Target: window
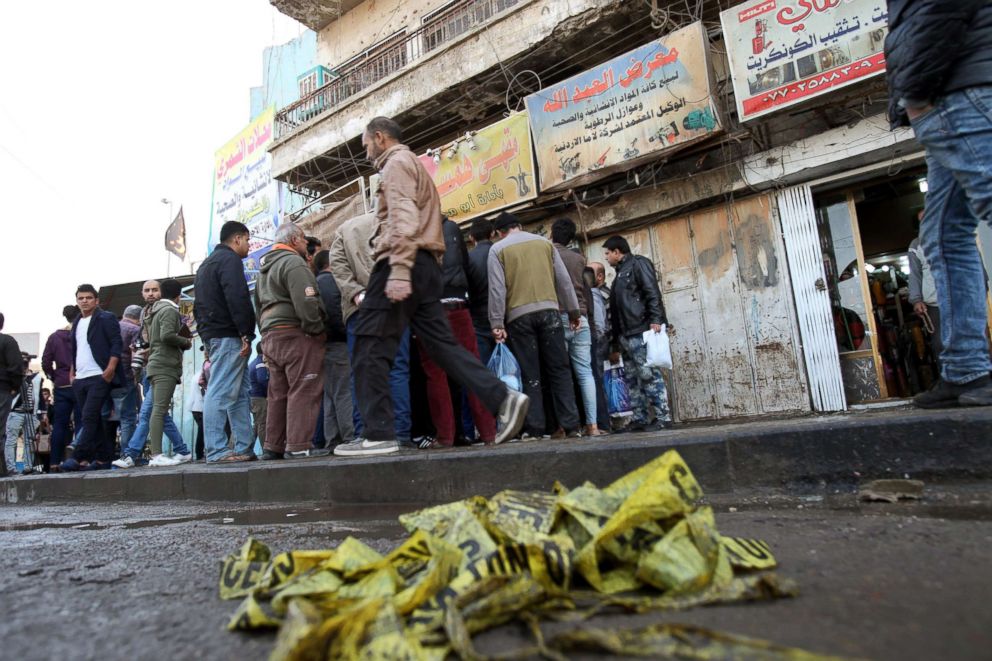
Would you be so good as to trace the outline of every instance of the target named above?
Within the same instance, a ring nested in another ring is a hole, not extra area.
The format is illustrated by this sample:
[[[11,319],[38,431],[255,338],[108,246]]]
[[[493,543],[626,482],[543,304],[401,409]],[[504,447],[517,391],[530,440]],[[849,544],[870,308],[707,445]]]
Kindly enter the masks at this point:
[[[495,15],[518,3],[520,0],[457,0],[425,15],[422,20],[424,27],[422,32],[423,50],[428,52],[486,22]]]

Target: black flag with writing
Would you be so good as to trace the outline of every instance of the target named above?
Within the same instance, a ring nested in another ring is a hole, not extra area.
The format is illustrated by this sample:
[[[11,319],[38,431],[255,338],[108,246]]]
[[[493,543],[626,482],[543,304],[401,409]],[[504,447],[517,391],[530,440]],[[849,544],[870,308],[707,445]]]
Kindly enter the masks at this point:
[[[184,218],[182,209],[181,207],[178,214],[169,226],[165,235],[165,249],[181,259],[185,260],[186,250],[186,234]]]

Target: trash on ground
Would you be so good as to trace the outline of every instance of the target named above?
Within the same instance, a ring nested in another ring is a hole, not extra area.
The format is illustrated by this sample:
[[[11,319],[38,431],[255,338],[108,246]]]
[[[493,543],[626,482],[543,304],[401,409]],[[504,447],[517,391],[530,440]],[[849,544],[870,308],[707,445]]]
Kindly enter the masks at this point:
[[[515,658],[531,655],[559,659],[572,650],[656,657],[789,659],[798,661],[827,658],[799,650],[687,625],[668,623],[633,629],[598,629],[581,625],[547,640],[540,628],[541,619],[580,623],[601,612],[679,610],[710,604],[767,600],[797,595],[795,584],[771,572],[777,561],[764,541],[719,535],[711,507],[698,504],[703,492],[677,451],[670,451],[602,489],[588,483],[571,490],[557,483],[552,494],[506,490],[488,499],[478,496],[400,516],[411,536],[385,556],[353,537],[333,549],[274,553],[261,542],[249,538],[240,551],[222,560],[219,584],[221,599],[243,599],[228,624],[229,630],[278,630],[272,660],[335,659],[443,659],[453,654],[463,659],[483,658],[473,647],[472,635],[514,621],[526,624],[535,639],[532,646],[509,653]]]
[[[859,496],[862,501],[897,503],[900,500],[918,500],[923,496],[924,482],[919,480],[903,479],[878,479],[870,482],[860,489]]]

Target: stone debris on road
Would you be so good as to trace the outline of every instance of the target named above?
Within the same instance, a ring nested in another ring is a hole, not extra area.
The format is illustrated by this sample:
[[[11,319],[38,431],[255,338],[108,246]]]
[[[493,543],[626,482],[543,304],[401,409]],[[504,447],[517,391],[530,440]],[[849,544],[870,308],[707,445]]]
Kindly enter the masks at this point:
[[[861,500],[869,502],[880,502],[895,503],[901,500],[918,500],[923,496],[924,482],[920,480],[904,479],[878,479],[870,482],[862,488],[859,493]]]

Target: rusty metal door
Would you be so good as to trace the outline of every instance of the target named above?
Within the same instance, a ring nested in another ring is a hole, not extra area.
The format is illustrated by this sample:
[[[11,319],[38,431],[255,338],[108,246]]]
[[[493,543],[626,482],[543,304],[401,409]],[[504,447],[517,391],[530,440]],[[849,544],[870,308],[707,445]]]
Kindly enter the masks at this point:
[[[776,230],[769,196],[756,196],[659,223],[650,228],[651,243],[668,317],[676,332],[672,340],[673,378],[678,391],[677,412],[679,420],[724,418],[810,409],[804,370],[800,368],[797,328],[781,236]]]

